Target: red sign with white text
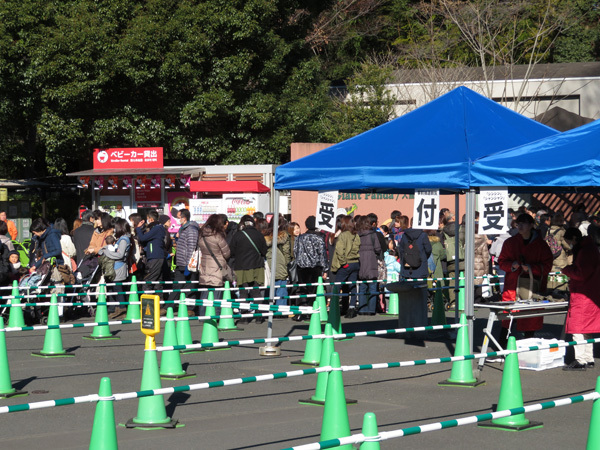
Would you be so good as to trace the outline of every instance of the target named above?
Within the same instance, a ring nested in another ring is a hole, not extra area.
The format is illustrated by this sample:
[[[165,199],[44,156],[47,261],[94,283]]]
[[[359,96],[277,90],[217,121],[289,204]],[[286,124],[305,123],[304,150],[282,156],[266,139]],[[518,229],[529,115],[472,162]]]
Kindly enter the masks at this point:
[[[141,148],[120,148],[94,149],[93,158],[93,169],[153,169],[163,168],[163,147],[143,147]]]

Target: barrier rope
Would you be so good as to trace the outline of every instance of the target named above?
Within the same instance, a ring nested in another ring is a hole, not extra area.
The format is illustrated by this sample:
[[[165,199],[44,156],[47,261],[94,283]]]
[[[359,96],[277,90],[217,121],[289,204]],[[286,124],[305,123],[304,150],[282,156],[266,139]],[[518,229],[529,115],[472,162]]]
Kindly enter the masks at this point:
[[[333,366],[325,366],[321,367],[292,371],[215,381],[158,389],[114,394],[115,401],[159,395],[237,385],[288,378],[306,375],[311,375],[334,370]],[[470,360],[482,357],[503,355],[564,346],[591,343],[600,339],[600,338],[569,342],[565,345],[555,344],[536,346],[514,350],[505,350],[497,352],[480,353],[467,355],[432,359],[370,364],[346,366],[342,366],[341,370],[345,372],[402,367]],[[100,397],[96,394],[83,396],[0,407],[0,414],[9,413],[89,402],[96,402]],[[522,411],[520,407],[514,410]]]
[[[516,408],[508,409],[474,416],[470,416],[406,428],[391,431],[379,432],[378,436],[370,437],[365,437],[362,433],[346,437],[286,448],[285,450],[314,450],[327,449],[350,444],[357,444],[365,442],[382,441],[395,438],[452,428],[515,415],[554,408],[588,401],[592,401],[600,398],[600,394],[594,391],[590,393],[571,397],[566,397]]]

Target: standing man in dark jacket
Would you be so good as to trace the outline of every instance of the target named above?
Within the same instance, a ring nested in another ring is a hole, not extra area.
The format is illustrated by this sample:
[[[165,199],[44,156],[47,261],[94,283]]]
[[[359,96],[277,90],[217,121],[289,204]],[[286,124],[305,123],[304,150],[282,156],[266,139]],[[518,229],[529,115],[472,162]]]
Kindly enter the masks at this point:
[[[163,267],[165,256],[165,229],[159,221],[159,215],[156,210],[152,210],[147,213],[146,224],[144,227],[144,221],[141,221],[139,226],[136,230],[139,242],[143,245],[147,260],[144,281],[159,281],[162,279]],[[145,289],[150,290],[155,289],[155,285],[145,284]]]
[[[186,281],[185,285],[176,284],[173,289],[188,289],[192,287],[190,281],[198,281],[198,272],[191,272],[187,271],[187,267],[193,253],[197,247],[199,231],[199,227],[198,223],[194,221],[190,221],[191,215],[189,209],[183,209],[178,211],[177,216],[179,220],[180,227],[176,237],[176,246],[175,261],[176,265],[174,273],[174,281]],[[180,295],[174,291],[168,299],[173,300],[179,299]],[[186,297],[196,297],[186,291]]]
[[[94,224],[93,211],[87,210],[82,213],[82,225],[73,231],[73,241],[76,251],[76,263],[79,265],[85,254],[85,250],[89,247],[94,230]]]

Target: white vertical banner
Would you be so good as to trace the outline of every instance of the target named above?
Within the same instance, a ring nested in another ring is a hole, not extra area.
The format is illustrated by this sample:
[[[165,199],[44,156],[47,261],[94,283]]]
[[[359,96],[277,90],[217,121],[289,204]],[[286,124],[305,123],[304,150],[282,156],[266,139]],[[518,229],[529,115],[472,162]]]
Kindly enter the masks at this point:
[[[338,191],[318,191],[318,197],[316,213],[316,225],[317,229],[330,232],[335,232],[335,212],[337,209]]]
[[[508,232],[508,188],[480,188],[478,209],[479,213],[479,234],[502,234]]]
[[[439,213],[440,209],[439,202],[439,190],[415,190],[414,200],[413,221],[413,228],[426,230],[427,229],[432,229],[437,230],[439,225]]]

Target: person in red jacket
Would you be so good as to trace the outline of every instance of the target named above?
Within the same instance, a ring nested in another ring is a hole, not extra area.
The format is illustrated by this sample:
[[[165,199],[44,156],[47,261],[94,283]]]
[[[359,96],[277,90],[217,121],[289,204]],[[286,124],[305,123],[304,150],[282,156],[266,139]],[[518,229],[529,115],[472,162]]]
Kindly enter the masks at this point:
[[[573,264],[567,266],[562,269],[562,273],[569,277],[570,302],[567,316],[565,332],[572,335],[574,340],[590,339],[592,333],[600,333],[600,253],[592,237],[588,236],[582,237],[581,231],[576,228],[570,228],[565,232],[564,241],[572,247],[574,257]],[[563,367],[563,370],[584,370],[595,366],[593,354],[593,344],[574,346],[575,360]]]
[[[516,301],[519,282],[524,286],[529,287],[529,281],[533,277],[534,293],[543,293],[546,288],[548,274],[552,267],[553,256],[548,245],[534,228],[535,220],[528,214],[520,214],[516,220],[518,234],[504,241],[498,263],[500,268],[506,272],[502,297],[502,301]],[[523,332],[526,338],[533,337],[535,331],[541,329],[543,325],[543,317],[530,318],[517,320],[517,330]],[[502,328],[499,342],[505,349],[509,331],[509,321],[504,320],[502,324]]]

